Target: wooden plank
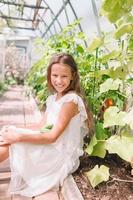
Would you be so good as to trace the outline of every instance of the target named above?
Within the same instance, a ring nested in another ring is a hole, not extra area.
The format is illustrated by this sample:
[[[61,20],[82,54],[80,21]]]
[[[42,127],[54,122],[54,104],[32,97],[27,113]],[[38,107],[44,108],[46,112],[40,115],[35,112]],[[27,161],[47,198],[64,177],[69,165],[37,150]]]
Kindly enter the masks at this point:
[[[8,183],[10,180],[10,176],[11,176],[10,172],[4,172],[0,173],[0,183]]]
[[[31,197],[27,197],[18,195],[13,195],[11,200],[32,200],[32,198]],[[49,198],[49,200],[50,200],[50,199]]]
[[[11,200],[11,197],[9,193],[8,192],[9,183],[4,183],[0,184],[0,200]]]

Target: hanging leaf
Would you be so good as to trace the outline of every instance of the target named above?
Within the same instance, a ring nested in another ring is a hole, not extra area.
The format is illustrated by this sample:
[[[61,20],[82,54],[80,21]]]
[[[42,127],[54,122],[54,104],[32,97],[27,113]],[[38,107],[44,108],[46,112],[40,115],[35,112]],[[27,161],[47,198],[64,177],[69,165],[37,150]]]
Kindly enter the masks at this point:
[[[120,157],[128,162],[130,162],[132,157],[133,157],[133,137],[128,137],[124,136],[114,135],[115,136],[111,136],[108,140],[106,140],[105,148],[109,151],[109,153],[113,154],[115,153],[119,155]]]
[[[104,181],[108,181],[109,179],[110,174],[109,173],[109,168],[103,165],[102,164],[99,168],[98,165],[96,165],[93,169],[86,173],[85,173],[91,184],[93,188],[95,187],[100,183]]]
[[[127,24],[125,24],[119,28],[117,30],[115,33],[115,35],[114,35],[116,39],[118,39],[122,36],[127,33],[131,33],[133,30],[133,24],[129,23]]]
[[[124,120],[123,120],[125,116],[125,112],[119,111],[118,107],[114,106],[112,106],[107,109],[106,110],[104,113],[104,122],[103,127],[105,128],[116,125],[122,126],[126,125],[125,124]]]
[[[114,51],[116,50],[113,51],[108,54],[107,54],[100,58],[99,59],[102,63],[106,63],[107,62],[111,59],[113,59],[117,58],[120,54],[120,52],[118,51]]]
[[[103,39],[99,38],[95,38],[92,42],[88,48],[88,51],[91,52],[96,49],[100,47],[103,43]]]

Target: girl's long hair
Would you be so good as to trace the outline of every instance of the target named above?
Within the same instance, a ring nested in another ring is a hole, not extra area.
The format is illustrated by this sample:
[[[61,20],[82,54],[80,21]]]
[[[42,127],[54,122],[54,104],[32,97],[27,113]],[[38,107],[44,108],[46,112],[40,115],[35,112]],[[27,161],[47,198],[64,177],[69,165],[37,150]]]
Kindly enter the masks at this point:
[[[71,70],[73,78],[73,80],[71,80],[70,85],[65,89],[64,94],[68,93],[70,91],[74,91],[83,99],[87,113],[88,117],[87,123],[89,130],[89,135],[91,135],[94,130],[94,122],[92,113],[84,96],[82,92],[81,91],[80,83],[80,79],[77,65],[72,55],[65,53],[60,53],[53,55],[48,66],[47,71],[47,82],[49,91],[53,93],[56,92],[51,82],[51,69],[53,65],[58,63],[61,64],[68,66]]]

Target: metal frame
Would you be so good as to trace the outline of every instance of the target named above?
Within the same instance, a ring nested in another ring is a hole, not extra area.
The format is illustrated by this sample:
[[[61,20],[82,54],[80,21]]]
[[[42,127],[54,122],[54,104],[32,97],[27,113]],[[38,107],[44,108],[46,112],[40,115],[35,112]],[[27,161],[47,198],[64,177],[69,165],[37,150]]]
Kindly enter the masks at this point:
[[[42,37],[44,37],[47,32],[51,27],[55,21],[56,21],[58,17],[64,9],[65,7],[68,3],[68,1],[65,1],[63,5],[59,11],[56,15],[55,17],[46,30],[43,34]]]
[[[36,28],[25,27],[13,26],[9,26],[9,28],[18,29],[20,29],[31,30],[34,31],[35,29]]]
[[[51,8],[48,3],[44,0],[43,1],[51,12],[54,17],[56,17],[56,16]],[[61,30],[62,30],[62,27],[58,19],[57,18],[57,22]]]
[[[4,1],[0,0],[0,3],[11,5],[16,6],[20,6],[34,9],[47,9],[45,7],[41,6],[30,5],[23,3],[25,4],[14,3],[16,2]]]
[[[55,23],[56,21],[59,26],[60,30],[63,28],[58,17],[59,17],[62,12],[64,11],[65,13],[67,24],[71,23],[67,12],[67,5],[69,5],[72,11],[75,18],[76,19],[78,19],[77,15],[72,4],[70,0],[62,0],[63,5],[61,7],[57,13],[55,14],[48,2],[50,1],[46,0],[36,0],[36,5],[32,5],[25,3],[18,3],[5,0],[0,0],[0,3],[3,3],[3,5],[8,5],[9,13],[13,14],[10,11],[10,5],[16,6],[20,7],[21,5],[23,9],[26,8],[30,8],[31,10],[34,9],[34,12],[32,16],[30,14],[29,18],[25,18],[27,17],[22,14],[22,17],[18,17],[11,15],[8,16],[1,12],[0,10],[0,18],[2,18],[6,20],[8,26],[13,29],[18,29],[33,30],[33,31],[37,29],[40,31],[40,36],[44,38],[46,34],[47,36],[49,31],[51,37],[51,35],[57,34],[57,28]],[[28,26],[28,23],[26,27],[21,26],[23,27],[13,25],[13,24],[11,25],[9,20],[15,21],[16,20],[24,21],[26,22],[32,22],[32,24]],[[42,9],[44,10],[44,15],[48,10],[51,14],[51,21],[47,23],[45,20],[45,16],[43,18],[39,12],[39,10],[43,10]],[[39,29],[39,23],[45,24],[44,25],[44,31],[42,34],[42,29]],[[80,23],[79,26],[79,30],[82,31],[83,31]],[[53,26],[54,30],[52,28],[52,32],[51,29]]]
[[[29,21],[33,22],[34,20],[33,19],[21,18],[8,16],[4,15],[0,15],[0,18],[7,19],[20,20],[25,21]],[[44,20],[39,20],[42,21]]]

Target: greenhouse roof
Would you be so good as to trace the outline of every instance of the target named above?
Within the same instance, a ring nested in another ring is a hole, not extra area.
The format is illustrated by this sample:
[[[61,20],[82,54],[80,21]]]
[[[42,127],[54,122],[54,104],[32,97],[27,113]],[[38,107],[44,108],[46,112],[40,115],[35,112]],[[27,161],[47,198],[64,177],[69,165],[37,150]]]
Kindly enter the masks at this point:
[[[97,10],[98,10],[102,0],[83,0],[81,5],[81,0],[23,0],[0,0],[0,32],[6,34],[11,34],[28,36],[33,37],[39,36],[47,39],[52,35],[60,32],[66,25],[71,23],[75,20],[81,18],[81,22],[79,25],[79,30],[84,32],[88,35],[93,32],[100,34],[100,27],[98,18],[98,14]]]

